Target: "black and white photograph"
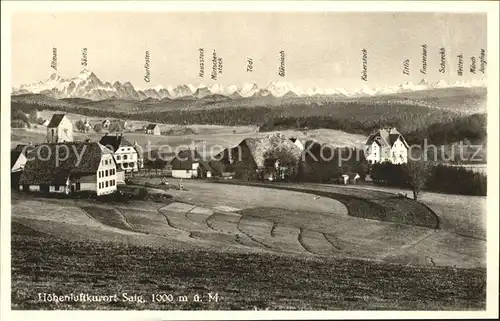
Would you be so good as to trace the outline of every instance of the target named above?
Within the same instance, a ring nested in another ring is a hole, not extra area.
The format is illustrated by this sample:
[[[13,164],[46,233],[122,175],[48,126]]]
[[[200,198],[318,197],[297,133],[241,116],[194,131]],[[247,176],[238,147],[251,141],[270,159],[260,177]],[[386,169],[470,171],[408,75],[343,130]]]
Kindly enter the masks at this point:
[[[196,311],[247,312],[246,317],[272,318],[270,311],[297,312],[300,317],[325,316],[336,311],[365,311],[361,316],[375,318],[385,311],[404,318],[413,311],[498,318],[498,2],[448,2],[437,5],[397,2],[385,2],[379,11],[374,3],[314,2],[275,2],[271,5],[230,2],[180,4],[124,2],[71,2],[2,3],[2,48],[2,314],[11,319],[24,311],[71,311],[84,315],[91,311],[142,311],[134,316],[137,321],[155,310],[163,319],[186,318]],[[196,316],[206,319],[218,318],[216,314]]]

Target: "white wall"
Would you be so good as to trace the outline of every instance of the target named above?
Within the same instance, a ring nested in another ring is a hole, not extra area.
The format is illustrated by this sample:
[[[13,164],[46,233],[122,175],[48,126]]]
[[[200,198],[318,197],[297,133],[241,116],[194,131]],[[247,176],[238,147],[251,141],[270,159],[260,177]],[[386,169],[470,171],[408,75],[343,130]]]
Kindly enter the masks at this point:
[[[367,146],[366,147],[365,152],[366,156],[365,157],[367,161],[376,163],[380,162],[380,160],[381,154],[380,156],[381,151],[380,147],[376,142],[372,142],[372,144]]]
[[[96,181],[95,186],[97,193],[97,195],[101,195],[113,193],[117,190],[116,183],[117,185],[116,172],[116,166],[113,160],[113,154],[102,154],[100,165],[96,174]],[[114,170],[114,174],[110,174],[110,170]],[[111,183],[114,179],[114,184],[112,185]],[[106,182],[108,182],[108,186],[106,188]],[[106,171],[108,171],[108,175],[106,175]],[[101,173],[101,175],[98,174]]]
[[[401,140],[399,137],[398,139],[394,144],[391,150],[391,154],[392,162],[395,164],[400,164],[405,163],[407,162],[408,150],[405,145]]]
[[[64,116],[57,128],[47,128],[47,137],[46,135],[47,142],[51,143],[72,142],[73,140],[73,126],[70,120],[65,116]]]
[[[130,172],[132,171],[137,172],[138,170],[138,156],[137,152],[134,147],[128,146],[122,146],[124,147],[120,147],[115,151],[114,156],[117,165],[125,171]],[[128,167],[124,167],[124,163],[126,163]],[[126,160],[125,161],[124,156],[128,156]],[[131,163],[134,165],[130,166],[130,164]]]
[[[69,192],[69,187],[66,185],[59,185],[59,190],[57,190],[56,191],[55,186],[51,185],[50,187],[49,185],[49,192],[54,193],[68,194]]]
[[[172,177],[177,178],[192,178],[197,176],[197,170],[172,170]]]

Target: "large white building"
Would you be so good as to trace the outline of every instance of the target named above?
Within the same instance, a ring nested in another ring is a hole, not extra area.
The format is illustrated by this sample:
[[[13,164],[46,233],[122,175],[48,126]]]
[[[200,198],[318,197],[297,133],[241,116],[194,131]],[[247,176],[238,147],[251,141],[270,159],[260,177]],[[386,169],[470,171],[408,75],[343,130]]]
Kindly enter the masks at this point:
[[[113,157],[112,151],[98,143],[94,142],[68,142],[70,143],[48,144],[39,145],[29,154],[32,156],[26,163],[19,180],[19,190],[26,191],[49,193],[58,193],[69,194],[73,192],[85,191],[94,192],[98,195],[112,194],[117,190],[116,167]]]
[[[407,163],[408,157],[409,146],[402,135],[398,132],[396,128],[389,128],[387,129],[381,129],[371,134],[366,142],[364,151],[366,160],[372,164],[376,163],[389,162],[396,164],[400,164]]]
[[[129,142],[122,134],[114,135],[110,135],[106,134],[106,135],[102,137],[99,143],[105,146],[113,151],[115,161],[119,170],[123,170],[125,172],[137,172],[141,168],[143,168],[143,157],[139,152],[136,145]]]
[[[51,119],[47,127],[47,132],[46,141],[49,143],[54,143],[73,142],[73,126],[70,120],[63,114],[54,114]]]

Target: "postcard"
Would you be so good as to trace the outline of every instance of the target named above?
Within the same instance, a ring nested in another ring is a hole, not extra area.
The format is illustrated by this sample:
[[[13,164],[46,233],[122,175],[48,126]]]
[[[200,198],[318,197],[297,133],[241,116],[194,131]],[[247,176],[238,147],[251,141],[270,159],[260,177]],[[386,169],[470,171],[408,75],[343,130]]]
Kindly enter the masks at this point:
[[[498,317],[498,127],[498,3],[468,2],[424,3],[310,2],[74,2],[2,3],[2,316],[7,320],[89,318],[119,318],[123,320],[325,318]]]

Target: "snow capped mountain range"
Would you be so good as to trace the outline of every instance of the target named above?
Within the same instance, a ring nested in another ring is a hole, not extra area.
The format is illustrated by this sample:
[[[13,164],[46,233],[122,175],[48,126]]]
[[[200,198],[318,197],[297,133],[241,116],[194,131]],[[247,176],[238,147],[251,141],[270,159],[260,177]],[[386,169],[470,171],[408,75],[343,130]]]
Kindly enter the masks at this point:
[[[254,83],[247,83],[240,85],[234,85],[224,86],[220,84],[204,85],[195,86],[190,84],[167,88],[160,86],[140,89],[135,87],[129,82],[122,83],[116,80],[112,85],[109,81],[103,82],[94,73],[87,69],[84,69],[73,78],[65,79],[54,73],[46,80],[12,89],[12,95],[34,93],[41,94],[57,98],[85,98],[95,100],[115,99],[134,100],[143,100],[149,98],[161,100],[176,99],[202,99],[206,97],[225,96],[234,99],[257,97],[274,97],[279,98],[325,96],[352,97],[375,96],[442,88],[461,87],[486,87],[486,81],[482,80],[447,82],[442,80],[434,82],[429,82],[423,79],[417,84],[408,82],[395,86],[385,86],[378,88],[373,88],[366,86],[352,90],[344,88],[299,88],[287,82],[280,81],[272,82],[264,88],[260,88]]]

